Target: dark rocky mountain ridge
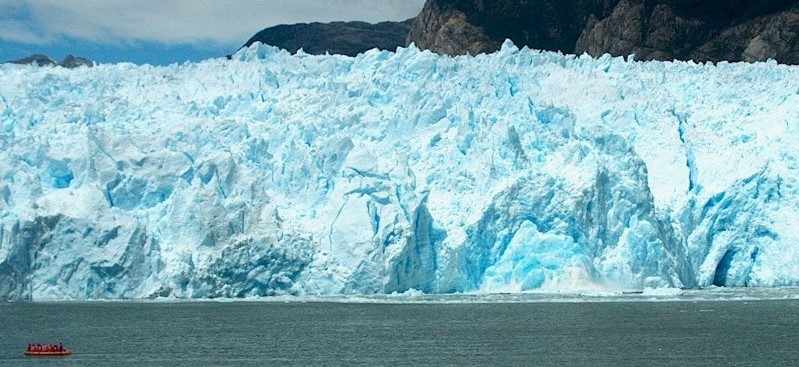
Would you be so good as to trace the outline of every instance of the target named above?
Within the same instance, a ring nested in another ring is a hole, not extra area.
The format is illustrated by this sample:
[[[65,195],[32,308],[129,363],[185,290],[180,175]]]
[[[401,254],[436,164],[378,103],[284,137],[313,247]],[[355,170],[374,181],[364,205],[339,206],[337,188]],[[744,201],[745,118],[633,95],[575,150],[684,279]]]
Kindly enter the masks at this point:
[[[624,56],[635,54],[637,59],[649,60],[740,61],[762,61],[773,58],[782,63],[799,64],[799,0],[728,0],[724,1],[685,0],[428,0],[417,18],[402,22],[386,22],[375,24],[355,22],[314,23],[278,26],[265,29],[246,42],[245,47],[258,40],[294,52],[302,47],[309,54],[342,54],[352,56],[372,48],[391,50],[414,42],[419,48],[450,55],[473,54],[497,51],[505,39],[511,39],[517,46],[579,54]]]
[[[491,52],[497,50],[505,39],[509,38],[518,46],[580,54],[584,52],[597,56],[607,53],[617,56],[636,55],[638,59],[653,60],[691,59],[697,61],[760,61],[772,58],[784,63],[799,64],[799,1],[736,0],[720,1],[685,0],[429,0],[410,31],[406,44],[413,42],[420,48],[448,54],[457,54]]]
[[[410,30],[413,18],[402,22],[384,22],[373,24],[362,22],[342,22],[283,25],[267,28],[259,32],[247,41],[243,47],[249,46],[255,42],[259,42],[283,48],[293,53],[300,49],[309,54],[339,54],[354,56],[373,48],[393,50],[403,45]]]
[[[66,68],[76,68],[82,66],[90,67],[94,66],[94,62],[88,59],[71,55],[67,55],[60,63],[43,54],[35,54],[18,60],[8,61],[8,63],[21,64],[26,64],[42,66],[60,66]]]

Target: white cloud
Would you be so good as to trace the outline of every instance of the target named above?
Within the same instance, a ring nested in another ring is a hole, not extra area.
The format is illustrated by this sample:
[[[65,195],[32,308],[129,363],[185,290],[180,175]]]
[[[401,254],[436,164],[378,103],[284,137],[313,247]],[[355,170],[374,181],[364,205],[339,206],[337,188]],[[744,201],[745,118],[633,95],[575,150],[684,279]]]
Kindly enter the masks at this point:
[[[359,20],[373,22],[388,20],[403,20],[415,16],[424,4],[424,0],[195,0],[83,0],[75,1],[53,0],[0,0],[0,38],[27,43],[48,43],[64,37],[75,38],[104,43],[130,43],[138,41],[153,41],[167,44],[186,43],[191,44],[212,43],[220,45],[240,45],[261,29],[275,25],[317,21],[321,22]]]
[[[42,34],[38,34],[25,23],[11,19],[0,19],[0,39],[31,44],[45,44],[51,42],[52,38]]]

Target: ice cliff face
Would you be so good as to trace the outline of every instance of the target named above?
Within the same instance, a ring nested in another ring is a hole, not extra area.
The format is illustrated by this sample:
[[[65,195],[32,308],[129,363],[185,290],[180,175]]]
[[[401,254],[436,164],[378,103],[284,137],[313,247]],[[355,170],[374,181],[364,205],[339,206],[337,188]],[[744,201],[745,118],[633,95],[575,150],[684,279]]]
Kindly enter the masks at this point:
[[[674,286],[774,286],[799,284],[799,160],[799,69],[772,63],[700,65],[689,63],[636,62],[607,57],[596,59],[520,50],[507,42],[498,54],[450,58],[410,48],[395,53],[372,51],[357,57],[293,55],[258,43],[226,60],[160,67],[119,64],[72,70],[0,65],[0,299],[64,299],[185,297],[241,297],[286,294],[350,294],[402,292],[413,288],[427,292],[613,289]]]

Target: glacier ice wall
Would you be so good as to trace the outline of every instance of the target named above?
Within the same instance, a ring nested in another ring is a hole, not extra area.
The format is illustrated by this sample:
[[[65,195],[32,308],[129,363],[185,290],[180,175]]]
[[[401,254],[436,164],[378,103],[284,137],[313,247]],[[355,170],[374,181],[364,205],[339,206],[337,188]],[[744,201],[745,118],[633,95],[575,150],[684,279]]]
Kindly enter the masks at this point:
[[[799,169],[799,69],[772,63],[699,65],[688,62],[638,62],[608,56],[597,59],[518,49],[508,42],[494,55],[445,57],[411,48],[388,52],[370,51],[357,57],[293,55],[259,43],[226,59],[160,67],[120,64],[72,70],[0,64],[0,297],[10,299],[187,298],[403,292],[414,288],[426,292],[503,292],[710,286],[775,286],[799,284]]]

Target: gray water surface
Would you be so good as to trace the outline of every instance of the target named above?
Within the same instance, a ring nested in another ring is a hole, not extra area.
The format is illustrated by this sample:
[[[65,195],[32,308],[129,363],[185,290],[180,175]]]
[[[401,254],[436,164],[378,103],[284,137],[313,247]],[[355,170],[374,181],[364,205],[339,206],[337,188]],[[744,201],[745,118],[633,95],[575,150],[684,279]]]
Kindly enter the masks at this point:
[[[474,365],[579,366],[798,366],[799,358],[799,301],[791,300],[756,301],[527,303],[443,303],[385,304],[237,302],[233,303],[0,303],[0,366],[196,366],[315,365],[414,365],[469,366]],[[44,359],[23,356],[25,345],[33,343],[62,342],[74,352],[73,356]]]

